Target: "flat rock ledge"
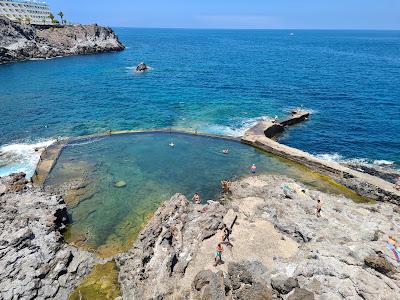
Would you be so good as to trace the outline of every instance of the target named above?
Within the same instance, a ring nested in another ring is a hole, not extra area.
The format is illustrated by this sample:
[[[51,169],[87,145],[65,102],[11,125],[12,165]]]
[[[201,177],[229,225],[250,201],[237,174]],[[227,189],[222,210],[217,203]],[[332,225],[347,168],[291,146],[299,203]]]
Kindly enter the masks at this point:
[[[231,193],[223,196],[219,202],[203,205],[191,204],[183,195],[177,194],[159,208],[152,219],[144,228],[130,251],[115,258],[119,269],[119,279],[124,299],[282,299],[286,300],[307,299],[369,299],[396,299],[400,292],[399,267],[392,254],[385,246],[388,235],[396,236],[400,231],[399,207],[391,203],[358,204],[342,196],[332,195],[309,189],[286,177],[261,175],[248,177],[233,183]],[[223,263],[215,266],[214,261],[215,247],[221,240],[223,224],[234,224],[229,243],[224,242]],[[317,198],[323,202],[322,216],[318,218],[314,212]],[[283,190],[291,189],[291,194]]]
[[[47,59],[57,57],[84,54],[90,54],[123,50],[125,47],[119,40],[117,36],[111,28],[99,26],[97,24],[89,25],[70,25],[46,28],[37,27],[30,25],[23,25],[15,23],[4,17],[0,17],[0,64],[33,59]]]
[[[60,230],[66,225],[68,216],[65,203],[61,197],[45,193],[31,186],[23,173],[19,173],[0,178],[0,299],[67,299],[69,294],[81,279],[89,273],[95,263],[100,262],[92,254],[79,250],[64,243]]]

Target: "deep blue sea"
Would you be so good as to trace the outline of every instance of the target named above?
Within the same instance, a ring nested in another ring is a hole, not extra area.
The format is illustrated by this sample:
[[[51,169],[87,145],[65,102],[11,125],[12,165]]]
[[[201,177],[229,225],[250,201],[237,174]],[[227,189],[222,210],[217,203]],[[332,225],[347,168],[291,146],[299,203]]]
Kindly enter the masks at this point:
[[[385,161],[400,165],[400,31],[221,30],[143,29],[114,28],[127,48],[124,52],[62,58],[43,61],[31,61],[0,66],[0,176],[20,169],[31,174],[37,159],[34,148],[52,141],[57,137],[79,136],[109,130],[166,127],[192,128],[200,131],[238,136],[260,118],[277,115],[282,118],[294,107],[303,107],[313,112],[307,123],[290,129],[280,138],[281,142],[329,159],[361,159],[377,163]],[[149,73],[135,74],[133,69],[142,60],[153,68]]]

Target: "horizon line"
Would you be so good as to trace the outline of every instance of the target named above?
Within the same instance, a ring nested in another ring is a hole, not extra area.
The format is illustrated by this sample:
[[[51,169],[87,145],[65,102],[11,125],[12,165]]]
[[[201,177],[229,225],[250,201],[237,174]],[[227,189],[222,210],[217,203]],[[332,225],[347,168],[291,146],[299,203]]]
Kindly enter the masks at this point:
[[[400,31],[400,28],[395,29],[393,28],[389,29],[385,28],[380,29],[378,28],[230,28],[218,27],[214,28],[210,27],[148,27],[132,26],[110,25],[103,25],[106,26],[116,28],[120,28],[143,29],[168,29],[191,30],[274,30],[291,31],[289,30],[296,31],[306,31],[306,30],[310,31],[314,30],[327,31]]]

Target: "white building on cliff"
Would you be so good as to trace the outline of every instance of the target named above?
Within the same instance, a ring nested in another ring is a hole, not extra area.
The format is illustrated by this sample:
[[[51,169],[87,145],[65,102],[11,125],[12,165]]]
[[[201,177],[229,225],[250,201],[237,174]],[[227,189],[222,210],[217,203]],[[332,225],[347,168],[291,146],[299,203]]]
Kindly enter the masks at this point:
[[[17,22],[35,24],[52,24],[50,17],[51,12],[48,5],[46,3],[32,0],[0,0],[0,16],[4,16],[8,18],[13,21]]]

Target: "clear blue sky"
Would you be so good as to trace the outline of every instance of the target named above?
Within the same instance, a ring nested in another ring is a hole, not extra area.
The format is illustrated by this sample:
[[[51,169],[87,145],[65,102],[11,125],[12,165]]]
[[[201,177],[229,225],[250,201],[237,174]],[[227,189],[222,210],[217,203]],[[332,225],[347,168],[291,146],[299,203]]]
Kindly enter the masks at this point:
[[[46,0],[54,12],[63,11],[66,19],[73,22],[90,23],[96,22],[103,25],[115,26],[140,27],[205,28],[225,28],[310,29],[400,29],[400,0],[140,0],[111,0],[107,1],[81,0]]]

